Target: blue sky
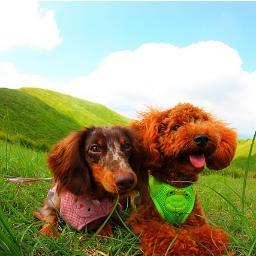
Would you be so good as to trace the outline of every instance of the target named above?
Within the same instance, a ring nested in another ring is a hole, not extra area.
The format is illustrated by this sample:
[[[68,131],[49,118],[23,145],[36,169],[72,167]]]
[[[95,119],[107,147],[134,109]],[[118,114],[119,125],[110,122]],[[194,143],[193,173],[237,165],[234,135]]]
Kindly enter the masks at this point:
[[[128,3],[116,2],[109,3],[89,2],[41,2],[40,6],[55,11],[55,18],[63,40],[62,44],[48,52],[38,49],[19,48],[0,54],[0,61],[11,61],[16,64],[19,69],[25,72],[36,73],[54,79],[70,79],[75,76],[85,75],[94,70],[97,66],[109,53],[122,50],[132,50],[144,43],[151,42],[171,43],[177,46],[185,46],[195,42],[209,40],[218,40],[224,42],[238,51],[243,61],[243,67],[249,71],[256,70],[256,3],[228,2],[198,2],[194,3],[188,2],[179,3],[175,2],[132,2]]]
[[[53,2],[32,0],[28,1],[10,0],[0,2],[0,86],[15,88],[26,86],[46,88],[66,93],[89,100],[101,103],[126,116],[135,117],[137,112],[145,110],[146,106],[153,105],[165,108],[180,102],[188,101],[203,107],[212,112],[235,127],[241,135],[250,136],[256,126],[256,115],[253,109],[256,109],[256,2],[72,2]]]

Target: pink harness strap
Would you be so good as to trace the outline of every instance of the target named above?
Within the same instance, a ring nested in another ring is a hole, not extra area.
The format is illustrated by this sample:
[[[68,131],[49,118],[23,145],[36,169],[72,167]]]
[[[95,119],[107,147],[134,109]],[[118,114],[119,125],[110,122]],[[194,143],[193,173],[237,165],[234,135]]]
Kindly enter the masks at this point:
[[[96,200],[92,200],[91,196],[76,196],[68,192],[62,193],[61,194],[60,212],[66,222],[74,228],[79,231],[83,228],[88,224],[96,220],[106,216],[110,213],[112,207],[112,203],[108,199],[104,199],[100,201]]]
[[[68,224],[74,228],[79,231],[85,227],[88,224],[94,221],[107,216],[110,212],[113,206],[113,204],[106,198],[100,200],[93,200],[90,196],[86,195],[81,196],[77,196],[69,192],[62,192],[60,195],[60,213],[63,218]],[[56,185],[48,192],[56,193]]]

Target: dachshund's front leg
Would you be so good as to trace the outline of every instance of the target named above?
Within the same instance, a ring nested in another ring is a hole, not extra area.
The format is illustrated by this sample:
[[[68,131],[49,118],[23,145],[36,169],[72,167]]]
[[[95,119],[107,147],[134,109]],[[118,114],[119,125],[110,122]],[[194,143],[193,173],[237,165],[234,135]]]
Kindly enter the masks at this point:
[[[33,212],[33,215],[40,220],[46,222],[40,229],[40,232],[45,235],[56,239],[58,236],[58,210],[60,206],[60,199],[56,192],[52,194],[49,194],[47,198],[44,200],[44,204],[42,208],[41,208],[37,211]]]

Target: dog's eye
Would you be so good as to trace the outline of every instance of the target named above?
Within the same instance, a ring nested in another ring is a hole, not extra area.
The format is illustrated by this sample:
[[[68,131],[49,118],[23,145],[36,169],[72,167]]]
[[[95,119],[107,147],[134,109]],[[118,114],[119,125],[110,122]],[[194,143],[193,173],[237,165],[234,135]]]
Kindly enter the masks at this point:
[[[131,147],[130,143],[129,142],[125,142],[123,145],[123,147],[125,150],[129,150]]]
[[[175,125],[171,128],[173,131],[177,131],[180,127],[180,126],[181,125],[177,124]]]
[[[100,149],[98,145],[97,144],[93,144],[92,146],[91,144],[90,151],[95,152],[100,152]]]
[[[167,125],[163,123],[161,123],[158,128],[158,133],[164,133],[167,128]]]

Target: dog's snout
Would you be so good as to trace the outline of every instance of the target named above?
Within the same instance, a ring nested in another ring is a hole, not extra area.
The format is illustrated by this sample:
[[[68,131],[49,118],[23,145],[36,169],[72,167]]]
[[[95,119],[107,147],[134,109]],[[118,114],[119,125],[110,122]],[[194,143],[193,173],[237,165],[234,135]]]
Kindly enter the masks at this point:
[[[134,186],[136,181],[134,175],[131,173],[123,173],[118,175],[117,175],[115,179],[116,184],[118,188],[118,189],[122,191],[127,190],[133,187]]]
[[[202,134],[200,135],[198,135],[194,136],[194,140],[196,144],[200,147],[203,147],[207,145],[208,141],[209,140],[208,135]]]

